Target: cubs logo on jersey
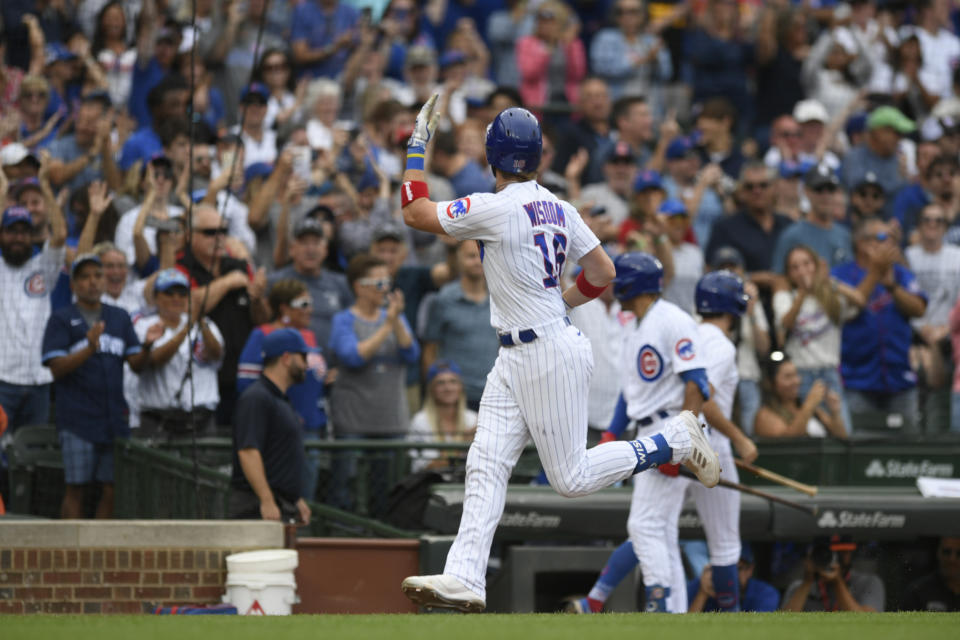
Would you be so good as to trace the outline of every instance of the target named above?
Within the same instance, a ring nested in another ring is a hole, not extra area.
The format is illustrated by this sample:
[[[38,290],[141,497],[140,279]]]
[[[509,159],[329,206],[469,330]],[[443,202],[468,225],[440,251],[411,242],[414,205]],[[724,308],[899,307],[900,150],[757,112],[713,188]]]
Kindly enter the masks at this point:
[[[640,350],[637,359],[637,365],[638,373],[642,380],[648,382],[652,382],[660,378],[663,372],[664,368],[663,358],[660,354],[653,346],[646,344]]]
[[[675,347],[675,351],[678,357],[685,361],[689,361],[695,357],[695,353],[693,343],[689,338],[683,338],[676,343]]]
[[[467,214],[470,208],[470,199],[468,198],[462,198],[451,202],[447,207],[446,213],[450,219],[457,219]]]
[[[43,273],[38,271],[29,275],[24,282],[24,292],[30,297],[42,297],[47,293],[46,282]]]

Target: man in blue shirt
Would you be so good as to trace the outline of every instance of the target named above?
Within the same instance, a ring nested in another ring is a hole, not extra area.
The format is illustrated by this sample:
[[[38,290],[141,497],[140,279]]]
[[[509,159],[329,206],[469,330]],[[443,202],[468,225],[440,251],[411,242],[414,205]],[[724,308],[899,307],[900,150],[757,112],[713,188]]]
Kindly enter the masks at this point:
[[[490,301],[483,271],[481,254],[476,242],[468,241],[461,243],[457,249],[459,280],[445,285],[431,301],[423,341],[422,369],[425,373],[437,358],[448,359],[461,364],[463,381],[468,405],[472,410],[478,410],[487,375],[496,360],[500,346],[496,333],[489,324]]]
[[[856,427],[857,415],[880,411],[890,414],[888,421],[897,413],[903,421],[897,426],[905,430],[916,430],[918,417],[917,376],[911,367],[908,353],[912,337],[910,319],[923,316],[927,303],[926,294],[921,291],[913,273],[899,263],[900,251],[888,224],[878,219],[870,219],[860,224],[855,231],[856,245],[856,259],[836,266],[830,271],[833,277],[858,289],[868,302],[858,315],[843,326],[841,346],[841,372],[845,389],[845,396]]]
[[[140,371],[146,366],[151,345],[163,334],[163,325],[159,323],[149,328],[142,347],[134,331],[130,318],[124,310],[101,302],[104,286],[103,268],[99,256],[84,253],[74,261],[71,271],[71,288],[78,301],[54,312],[47,323],[42,343],[42,362],[51,372],[55,380],[56,418],[64,464],[66,488],[61,508],[61,518],[82,518],[85,487],[95,481],[103,486],[96,514],[98,518],[111,518],[113,511],[113,442],[116,437],[129,437],[128,410],[123,394],[123,363],[127,362],[134,371]]]
[[[304,69],[304,74],[313,77],[323,77],[336,78],[342,71],[358,37],[357,30],[360,14],[354,7],[336,0],[305,0],[294,8],[291,24],[291,40],[294,61]]]
[[[111,104],[108,94],[100,90],[82,97],[76,112],[73,133],[53,141],[48,149],[51,155],[50,172],[51,182],[58,187],[66,186],[71,192],[94,181],[106,179],[111,189],[118,190],[122,187],[122,180],[114,160],[115,155],[110,135],[112,122],[108,115]]]
[[[935,157],[925,169],[918,183],[902,188],[893,201],[893,215],[899,223],[902,230],[902,241],[904,245],[910,244],[910,234],[917,227],[920,215],[923,209],[932,202],[940,203],[948,210],[953,207],[955,177],[960,169],[956,155],[941,154]]]
[[[163,145],[158,132],[159,125],[169,119],[186,117],[189,89],[185,79],[176,75],[169,75],[149,91],[147,98],[147,104],[152,116],[151,123],[142,127],[128,138],[123,147],[118,165],[121,170],[127,172],[139,161],[142,163],[163,152]]]
[[[837,177],[829,167],[822,164],[810,169],[805,178],[805,191],[810,203],[811,209],[807,219],[797,221],[785,229],[776,242],[772,258],[772,270],[783,274],[786,256],[792,248],[802,244],[810,247],[831,267],[850,259],[852,255],[850,233],[846,228],[836,223],[834,218],[835,200],[840,183]]]
[[[482,167],[474,160],[459,150],[455,134],[451,131],[438,131],[435,137],[433,150],[432,165],[434,171],[449,180],[453,188],[455,197],[460,198],[475,193],[492,192],[496,183],[489,168]]]
[[[754,556],[750,544],[742,543],[740,559],[737,566],[740,585],[740,612],[769,612],[776,611],[779,605],[780,595],[776,588],[769,584],[753,577],[755,566]],[[691,580],[686,584],[689,603],[688,613],[709,612],[718,612],[723,610],[718,606],[713,590],[710,565],[708,563],[702,576]]]

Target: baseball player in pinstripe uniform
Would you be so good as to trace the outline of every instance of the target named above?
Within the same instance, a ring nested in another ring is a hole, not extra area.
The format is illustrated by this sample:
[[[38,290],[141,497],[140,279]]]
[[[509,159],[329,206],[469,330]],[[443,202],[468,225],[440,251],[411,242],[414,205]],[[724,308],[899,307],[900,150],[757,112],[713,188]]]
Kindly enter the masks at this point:
[[[479,612],[485,607],[485,577],[490,545],[505,504],[507,481],[524,446],[532,436],[550,485],[563,496],[583,496],[659,464],[689,460],[702,482],[713,487],[719,479],[718,461],[694,415],[688,412],[662,424],[662,430],[635,441],[612,443],[586,450],[587,396],[593,365],[590,343],[567,319],[565,311],[597,297],[616,274],[612,262],[575,209],[536,183],[534,175],[542,154],[539,121],[525,109],[513,108],[501,112],[487,129],[486,155],[496,177],[496,194],[479,193],[450,202],[431,202],[424,179],[423,155],[437,120],[434,95],[422,108],[410,140],[401,194],[405,222],[416,229],[478,242],[491,298],[491,323],[498,332],[501,348],[482,395],[475,438],[468,454],[465,493],[460,527],[441,575],[408,577],[401,589],[419,605]],[[562,292],[559,284],[565,262],[576,262],[583,268],[575,284]]]
[[[706,532],[712,568],[711,575],[719,607],[728,611],[738,611],[738,581],[737,566],[740,550],[739,523],[740,495],[735,491],[712,491],[675,474],[661,466],[666,475],[651,478],[655,494],[641,495],[636,484],[629,522],[630,540],[615,550],[588,597],[571,602],[568,611],[587,613],[600,611],[606,598],[624,576],[635,567],[638,557],[643,563],[644,580],[647,590],[647,610],[683,612],[687,609],[686,582],[678,542],[677,522],[686,490],[692,493]],[[748,302],[740,277],[727,270],[704,275],[696,285],[695,302],[703,321],[696,329],[695,347],[700,352],[699,361],[708,376],[710,397],[703,405],[703,415],[708,420],[710,445],[719,453],[722,478],[737,482],[738,478],[731,449],[731,441],[742,458],[752,462],[757,456],[756,446],[730,419],[738,378],[735,347],[730,337]],[[644,348],[657,349],[656,333],[671,333],[662,320],[650,327],[638,359],[639,379],[656,377],[658,367],[648,366],[644,375]],[[682,321],[680,336],[691,330],[690,322],[671,312],[669,326]],[[659,536],[644,524],[651,518],[661,527]],[[653,536],[639,541],[637,535]],[[676,340],[676,335],[670,335],[668,342]]]

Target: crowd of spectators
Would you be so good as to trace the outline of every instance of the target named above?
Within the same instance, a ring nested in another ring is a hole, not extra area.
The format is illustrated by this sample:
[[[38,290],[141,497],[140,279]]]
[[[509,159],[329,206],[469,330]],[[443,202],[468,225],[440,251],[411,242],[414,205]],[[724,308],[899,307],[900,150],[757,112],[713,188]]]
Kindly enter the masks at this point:
[[[950,0],[738,1],[384,0],[225,0],[23,0],[0,8],[0,189],[4,197],[0,250],[0,400],[13,430],[54,419],[84,481],[107,481],[110,473],[98,452],[111,438],[128,434],[154,442],[185,432],[231,434],[238,397],[264,371],[263,342],[275,331],[292,327],[309,347],[306,376],[286,389],[307,438],[466,439],[497,347],[481,265],[483,249],[405,228],[397,195],[406,142],[422,100],[439,91],[442,121],[427,163],[431,198],[443,202],[493,188],[483,146],[485,125],[503,108],[522,104],[542,118],[544,135],[540,182],[575,204],[611,253],[641,249],[659,256],[666,270],[665,297],[692,312],[694,284],[706,269],[731,268],[744,275],[752,301],[739,329],[739,421],[749,434],[845,438],[869,430],[924,434],[960,429],[960,367],[953,366],[960,341],[960,14]],[[594,343],[596,366],[589,424],[603,430],[612,409],[619,307],[601,298],[573,314]],[[327,499],[345,505],[354,460],[342,456]],[[304,494],[315,497],[317,462],[306,460]],[[418,467],[438,462],[418,454]]]

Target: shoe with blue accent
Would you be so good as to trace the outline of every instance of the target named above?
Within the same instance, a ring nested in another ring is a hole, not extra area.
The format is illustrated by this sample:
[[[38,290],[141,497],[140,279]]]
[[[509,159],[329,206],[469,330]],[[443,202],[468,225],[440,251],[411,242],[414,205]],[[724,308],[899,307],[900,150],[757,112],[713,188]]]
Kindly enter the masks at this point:
[[[690,411],[685,410],[667,420],[664,427],[663,432],[665,438],[672,451],[671,463],[681,463],[695,473],[700,482],[710,489],[719,483],[720,470],[719,457],[710,445],[702,426],[696,416]]]
[[[590,607],[586,597],[582,597],[580,598],[573,598],[569,599],[565,602],[564,611],[566,613],[581,614],[589,614],[594,613]]]

